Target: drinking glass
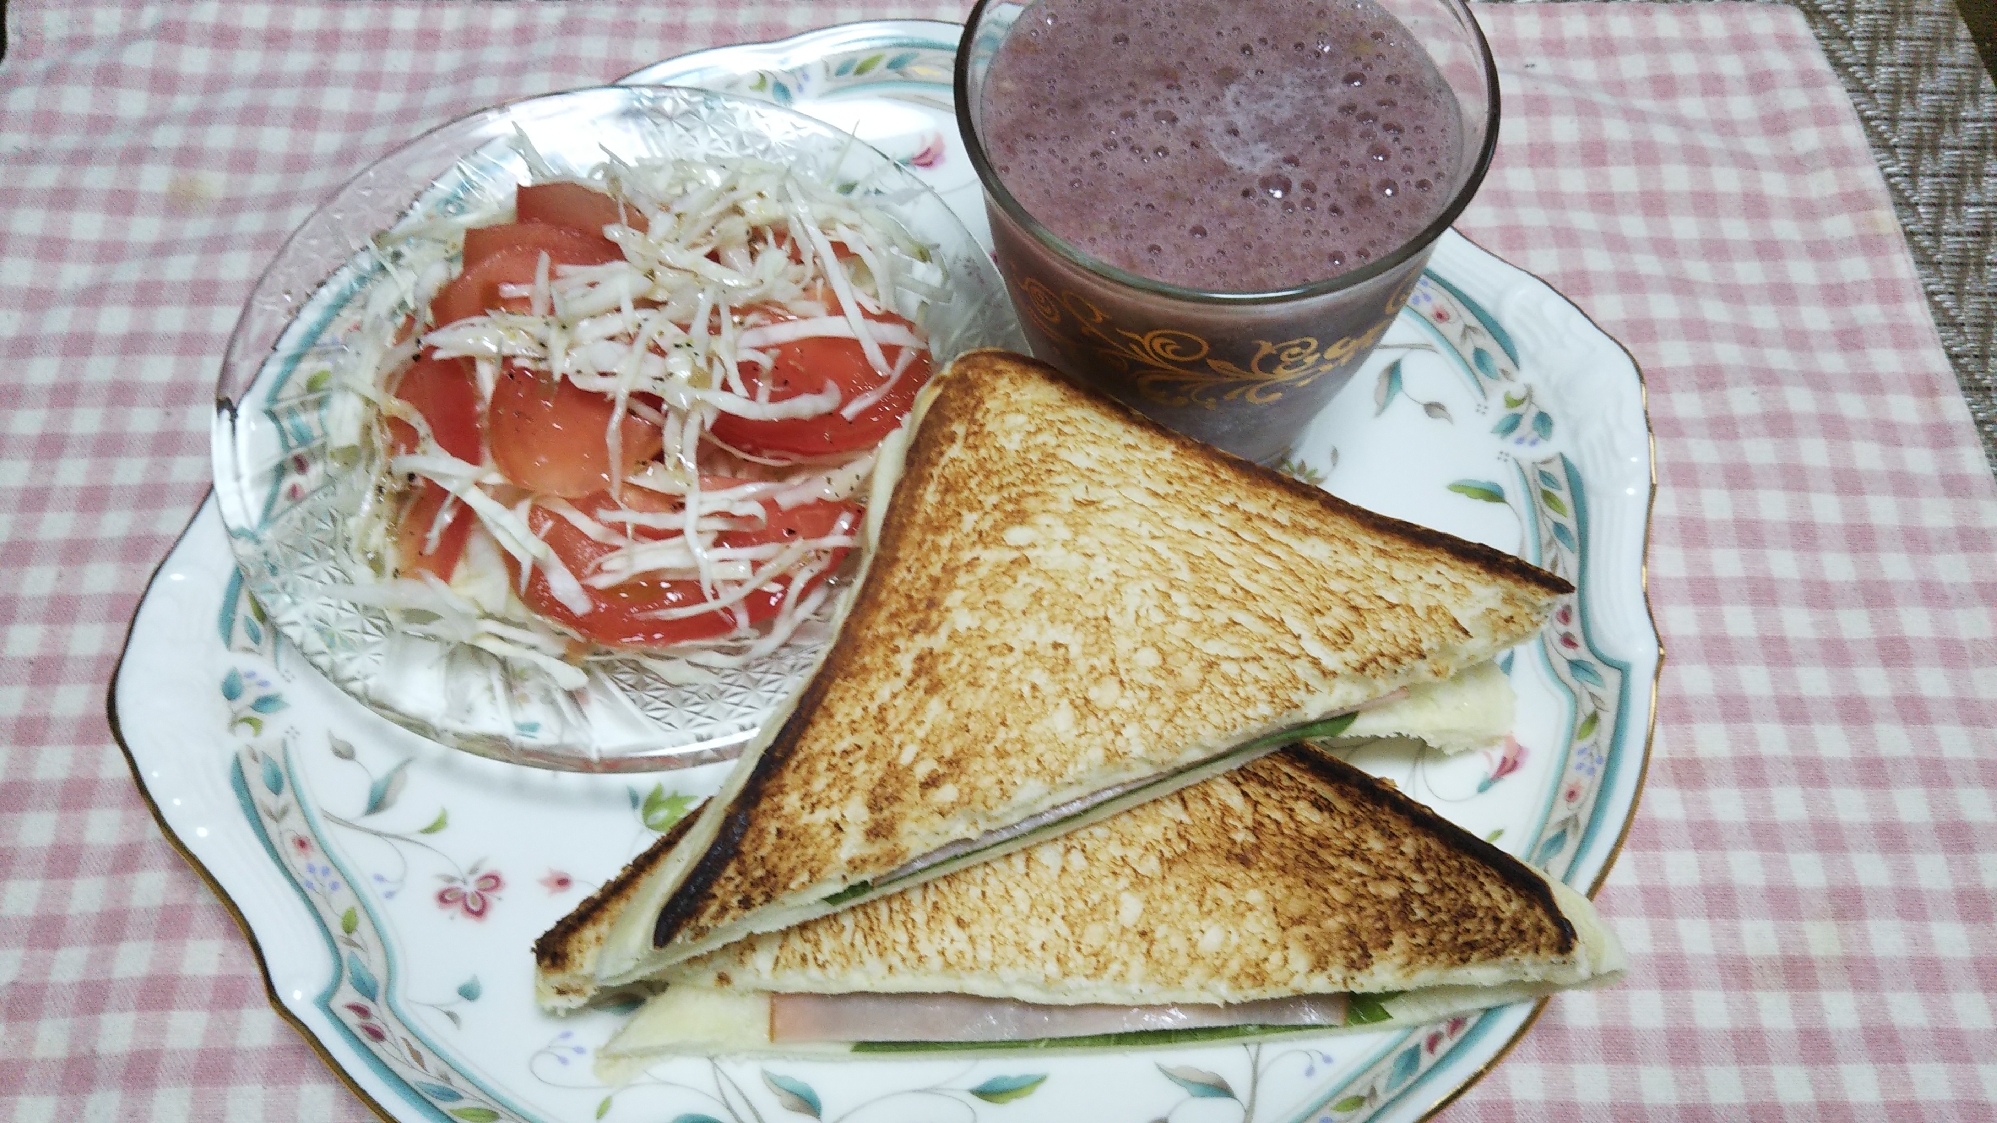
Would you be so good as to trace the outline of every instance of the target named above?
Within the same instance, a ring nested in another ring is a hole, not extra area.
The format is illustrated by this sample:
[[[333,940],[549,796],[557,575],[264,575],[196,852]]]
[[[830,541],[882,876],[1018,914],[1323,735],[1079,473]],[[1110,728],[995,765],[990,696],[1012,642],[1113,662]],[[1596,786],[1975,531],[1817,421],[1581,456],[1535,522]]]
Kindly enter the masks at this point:
[[[1000,177],[985,147],[985,79],[1009,30],[1033,5],[1003,0],[980,0],[967,23],[955,69],[956,113],[971,159],[983,185],[998,265],[1036,355],[1175,430],[1256,462],[1271,463],[1283,457],[1302,430],[1362,365],[1409,296],[1437,240],[1471,200],[1489,165],[1497,135],[1499,96],[1495,68],[1482,30],[1461,0],[1374,0],[1424,47],[1453,96],[1462,122],[1457,164],[1439,184],[1447,203],[1426,228],[1356,270],[1270,292],[1201,291],[1140,276],[1093,256],[1056,234],[1025,210]]]

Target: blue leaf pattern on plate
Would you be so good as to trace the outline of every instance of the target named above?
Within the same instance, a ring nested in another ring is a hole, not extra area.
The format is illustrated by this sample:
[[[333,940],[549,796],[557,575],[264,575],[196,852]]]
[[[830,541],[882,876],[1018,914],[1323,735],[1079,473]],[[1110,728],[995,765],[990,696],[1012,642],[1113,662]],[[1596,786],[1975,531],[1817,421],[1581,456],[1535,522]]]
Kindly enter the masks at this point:
[[[371,1001],[379,1001],[379,982],[354,952],[347,955],[348,976],[351,984],[356,991]]]
[[[1409,1080],[1419,1068],[1421,1057],[1421,1047],[1417,1045],[1404,1051],[1396,1058],[1385,1085],[1390,1090],[1395,1089]]]
[[[1543,866],[1564,849],[1568,836],[1567,829],[1563,829],[1544,841],[1534,856],[1534,865]]]
[[[1448,485],[1448,491],[1486,502],[1502,504],[1506,502],[1506,496],[1502,485],[1492,481],[1469,479],[1461,479]]]
[[[789,1111],[817,1118],[822,1117],[822,1105],[818,1096],[809,1084],[795,1078],[772,1073],[766,1070],[762,1074],[765,1084],[775,1093],[780,1104]]]
[[[1169,1066],[1160,1064],[1158,1068],[1160,1072],[1195,1098],[1237,1098],[1229,1083],[1219,1075],[1206,1070],[1187,1065]]]
[[[1027,1096],[1037,1089],[1047,1078],[1045,1074],[1003,1075],[992,1077],[967,1091],[974,1097],[993,1103],[1004,1103]]]
[[[391,808],[397,800],[406,781],[406,769],[410,761],[405,758],[371,784],[367,802],[363,815],[372,815]]]

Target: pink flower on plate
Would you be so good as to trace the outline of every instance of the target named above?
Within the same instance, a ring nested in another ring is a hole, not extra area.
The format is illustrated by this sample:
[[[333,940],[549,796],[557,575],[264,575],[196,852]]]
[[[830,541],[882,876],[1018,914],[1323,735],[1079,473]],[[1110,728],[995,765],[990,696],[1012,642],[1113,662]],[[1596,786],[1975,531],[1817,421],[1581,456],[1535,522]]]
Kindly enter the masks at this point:
[[[292,849],[301,856],[309,856],[313,853],[314,847],[310,840],[301,835],[295,834],[289,834],[287,840]]]
[[[497,893],[504,888],[504,879],[498,871],[479,871],[475,865],[467,876],[439,875],[447,883],[436,895],[438,906],[448,912],[454,910],[473,920],[482,920],[496,900]]]
[[[539,883],[545,887],[551,895],[558,895],[571,889],[574,885],[574,880],[571,875],[563,871],[551,869],[545,876],[539,879]]]
[[[935,168],[943,162],[947,154],[947,147],[943,134],[939,131],[930,133],[919,150],[905,161],[909,165],[926,170]]]
[[[1517,771],[1522,764],[1527,750],[1511,736],[1507,734],[1501,751],[1491,766],[1492,770],[1489,780],[1495,782]],[[1485,756],[1490,759],[1488,751]]]

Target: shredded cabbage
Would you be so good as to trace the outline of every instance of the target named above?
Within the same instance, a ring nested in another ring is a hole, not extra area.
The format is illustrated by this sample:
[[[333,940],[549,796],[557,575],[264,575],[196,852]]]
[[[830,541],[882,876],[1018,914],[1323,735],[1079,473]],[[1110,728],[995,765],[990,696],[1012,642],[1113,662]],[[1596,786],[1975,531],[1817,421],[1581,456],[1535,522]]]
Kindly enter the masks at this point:
[[[763,162],[624,161],[613,158],[581,182],[614,200],[620,220],[601,229],[623,258],[600,265],[564,265],[542,251],[529,283],[498,285],[499,297],[525,312],[496,308],[443,326],[425,323],[431,302],[454,278],[466,228],[514,219],[490,208],[463,222],[412,220],[377,238],[374,252],[389,281],[369,296],[365,316],[381,328],[347,364],[342,388],[352,391],[344,443],[370,457],[380,483],[352,522],[355,549],[377,560],[378,583],[328,591],[395,611],[410,630],[553,671],[566,687],[587,680],[575,662],[605,654],[579,626],[536,614],[524,598],[536,574],[559,605],[583,619],[627,582],[690,582],[699,598],[632,613],[666,622],[719,614],[718,635],[644,653],[685,682],[765,655],[816,623],[834,591],[824,583],[858,542],[859,517],[847,506],[830,532],[732,545],[726,536],[764,529],[779,515],[813,503],[859,504],[871,493],[875,449],[805,460],[732,448],[709,431],[724,416],[760,422],[861,415],[893,391],[928,346],[919,324],[923,306],[941,296],[941,275],[922,246],[864,201]],[[470,360],[478,399],[490,403],[508,368],[533,372],[550,394],[562,381],[612,403],[604,439],[613,503],[583,505],[509,481],[483,440],[480,464],[449,455],[419,409],[395,396],[398,380],[419,356]],[[853,340],[882,383],[850,394],[831,379],[773,397],[769,377],[781,347],[814,338]],[[460,517],[475,519],[447,582],[396,553],[400,521],[431,484],[447,493],[416,530],[423,553],[437,552]],[[657,430],[660,456],[626,471],[625,422]],[[601,549],[575,570],[544,537],[559,524]],[[760,591],[777,603],[775,615],[751,629],[741,607]],[[537,156],[530,159],[537,183],[554,177]]]

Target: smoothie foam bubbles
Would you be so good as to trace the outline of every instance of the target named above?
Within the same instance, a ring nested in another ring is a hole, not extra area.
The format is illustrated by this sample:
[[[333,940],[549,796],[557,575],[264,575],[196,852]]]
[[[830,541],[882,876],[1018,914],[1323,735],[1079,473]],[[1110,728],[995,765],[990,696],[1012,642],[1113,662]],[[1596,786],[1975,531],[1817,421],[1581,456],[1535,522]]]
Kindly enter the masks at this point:
[[[1448,86],[1408,30],[1370,0],[1173,0],[1164,4],[1120,0],[1042,0],[1023,13],[994,57],[984,87],[983,139],[994,170],[1021,207],[1056,235],[1090,255],[1131,273],[1191,289],[1221,292],[1273,291],[1328,280],[1392,253],[1434,221],[1455,194],[1462,144],[1459,108]]]

